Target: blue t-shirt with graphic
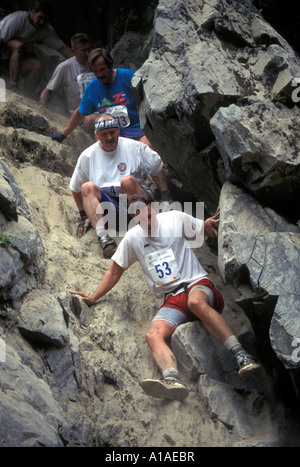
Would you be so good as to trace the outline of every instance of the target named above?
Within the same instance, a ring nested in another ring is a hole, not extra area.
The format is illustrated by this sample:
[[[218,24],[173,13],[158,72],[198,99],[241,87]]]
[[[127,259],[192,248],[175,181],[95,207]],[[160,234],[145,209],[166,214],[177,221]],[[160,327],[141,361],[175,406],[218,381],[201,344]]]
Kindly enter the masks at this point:
[[[139,117],[136,105],[131,92],[131,81],[134,74],[134,71],[127,69],[116,68],[116,76],[112,84],[103,85],[97,78],[93,79],[86,88],[83,97],[79,106],[79,112],[83,115],[90,115],[95,112],[103,113],[112,111],[112,109],[127,107],[128,116],[123,117],[123,116],[118,117],[120,125],[120,132],[121,136],[129,138],[143,136],[143,132],[140,127]]]

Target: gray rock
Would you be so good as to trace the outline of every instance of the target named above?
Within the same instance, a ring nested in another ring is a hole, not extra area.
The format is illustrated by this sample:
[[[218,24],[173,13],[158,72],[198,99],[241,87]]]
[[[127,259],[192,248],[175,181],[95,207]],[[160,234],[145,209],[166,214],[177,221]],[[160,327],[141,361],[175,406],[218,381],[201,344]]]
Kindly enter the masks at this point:
[[[234,183],[241,185],[256,196],[261,202],[278,210],[290,213],[292,201],[300,197],[300,160],[298,152],[299,138],[296,128],[298,128],[298,111],[296,107],[291,110],[282,105],[276,106],[270,103],[259,103],[241,108],[235,105],[220,109],[211,120],[211,127],[214,133],[220,153],[229,179]]]
[[[202,375],[199,379],[198,390],[206,405],[206,407],[210,412],[212,417],[215,421],[219,420],[221,422],[232,431],[234,438],[241,446],[241,440],[244,440],[244,446],[247,446],[247,440],[255,438],[260,440],[261,446],[276,446],[278,442],[278,428],[267,406],[263,401],[260,394],[254,392],[249,396],[244,397],[233,390],[231,386],[215,381],[206,375]],[[253,446],[252,441],[249,445]]]
[[[48,343],[60,347],[67,345],[69,341],[69,335],[65,320],[64,320],[62,308],[56,298],[49,294],[38,291],[32,293],[28,299],[24,301],[20,311],[21,315],[20,319],[18,323],[18,327],[23,335],[32,340],[42,343]]]
[[[34,103],[8,91],[0,118],[0,135],[3,153],[13,166],[16,177],[27,196],[34,225],[42,237],[45,246],[43,259],[33,227],[23,220],[31,221],[22,200],[22,190],[6,175],[3,191],[6,205],[18,219],[0,213],[1,232],[11,231],[16,234],[17,247],[2,248],[0,304],[15,299],[13,310],[0,318],[0,343],[6,342],[9,365],[0,374],[1,388],[0,437],[6,445],[135,447],[154,446],[244,446],[299,445],[299,424],[292,419],[290,409],[281,406],[275,389],[274,362],[264,360],[260,374],[245,383],[236,376],[234,357],[210,337],[200,323],[190,323],[177,329],[171,341],[182,375],[191,390],[185,402],[156,400],[145,396],[139,384],[146,377],[161,377],[144,339],[152,317],[160,305],[147,288],[138,264],[133,265],[111,292],[88,309],[79,298],[65,294],[68,288],[90,292],[95,289],[110,264],[101,258],[97,241],[92,229],[79,241],[75,233],[78,214],[68,188],[69,176],[80,152],[90,144],[75,131],[61,146],[45,136],[48,129],[56,133],[67,124],[63,119],[46,111],[42,118]],[[269,107],[269,99],[278,83],[281,96],[298,64],[288,44],[271,28],[266,26],[250,2],[233,0],[181,1],[168,2],[162,0],[157,7],[152,54],[136,76],[134,86],[142,122],[148,136],[184,186],[206,205],[207,211],[215,211],[222,186],[229,174],[221,136],[217,143],[210,123],[216,112],[232,104],[241,109]],[[217,260],[208,245],[197,254],[227,299],[224,317],[234,327],[240,339],[258,353],[269,346],[276,361],[288,368],[283,374],[299,389],[298,366],[297,314],[287,308],[298,309],[297,283],[291,275],[281,273],[281,260],[295,274],[300,275],[293,255],[298,249],[298,232],[272,209],[264,207],[251,195],[227,182],[222,190],[219,256],[225,287],[218,272]],[[291,140],[297,141],[295,120],[290,127]],[[39,254],[44,262],[46,275],[40,274]],[[264,118],[278,116],[277,109],[272,109]],[[287,109],[284,113],[296,117],[295,110]],[[239,332],[252,326],[256,337],[250,332]],[[274,122],[262,122],[267,126],[278,128]],[[275,148],[264,138],[264,147]],[[34,171],[34,182],[35,190],[30,185]]]
[[[0,209],[8,220],[12,219],[16,221],[18,220],[18,215],[20,212],[28,218],[29,216],[29,212],[27,204],[25,200],[24,196],[20,190],[14,178],[3,157],[0,157]]]
[[[227,182],[223,187],[220,204],[221,208],[221,216],[219,242],[219,266],[224,279],[229,284],[238,302],[247,313],[255,328],[264,328],[270,332],[272,348],[277,356],[284,364],[286,368],[300,368],[298,361],[292,361],[294,339],[298,338],[300,334],[299,323],[296,318],[299,308],[300,298],[297,278],[299,274],[300,232],[296,226],[289,224],[269,209],[265,212],[253,196]]]
[[[8,345],[6,345],[6,359],[5,363],[1,363],[0,382],[0,389],[1,393],[0,404],[1,409],[0,414],[1,427],[0,432],[0,447],[38,447],[40,446],[55,447],[64,446],[59,435],[60,427],[65,426],[63,412],[53,397],[52,393],[47,383],[42,379],[37,377],[30,368],[22,363],[17,352]]]

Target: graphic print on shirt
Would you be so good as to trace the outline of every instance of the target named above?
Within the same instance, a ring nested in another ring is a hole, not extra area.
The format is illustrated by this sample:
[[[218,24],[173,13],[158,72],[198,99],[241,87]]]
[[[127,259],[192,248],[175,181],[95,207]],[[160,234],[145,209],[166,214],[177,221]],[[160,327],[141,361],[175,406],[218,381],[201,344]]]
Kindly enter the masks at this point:
[[[112,115],[118,120],[120,128],[127,128],[130,124],[130,118],[128,112],[128,110],[126,106],[130,104],[130,102],[127,98],[126,93],[122,92],[113,96],[114,101],[110,101],[109,99],[105,98],[98,105],[99,109],[99,113],[107,113]]]
[[[125,162],[121,162],[123,163],[119,163],[118,168],[119,172],[123,174],[126,170],[127,168],[127,166]]]

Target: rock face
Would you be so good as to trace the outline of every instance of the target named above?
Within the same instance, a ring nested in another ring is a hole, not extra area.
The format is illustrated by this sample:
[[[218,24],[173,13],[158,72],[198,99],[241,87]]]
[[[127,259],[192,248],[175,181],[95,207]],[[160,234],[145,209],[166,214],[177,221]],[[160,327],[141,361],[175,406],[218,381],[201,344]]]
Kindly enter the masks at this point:
[[[300,173],[300,160],[298,150],[299,144],[298,127],[299,109],[295,106],[292,110],[282,105],[277,106],[272,103],[264,103],[260,102],[249,106],[239,107],[235,105],[220,109],[211,120],[211,124],[225,167],[228,179],[242,186],[256,197],[260,202],[277,210],[294,219],[298,219],[299,214],[298,207],[293,205],[295,200],[299,199],[300,193],[299,177]]]
[[[221,221],[218,248],[220,269],[224,281],[249,318],[257,336],[265,348],[272,369],[281,374],[280,381],[284,386],[292,378],[295,393],[299,394],[299,360],[297,353],[299,327],[296,323],[300,308],[297,280],[299,273],[299,245],[300,233],[296,223],[300,218],[299,200],[300,188],[299,165],[299,95],[300,62],[292,48],[263,18],[250,1],[174,1],[171,9],[166,1],[161,0],[156,11],[153,46],[150,57],[135,75],[133,85],[143,127],[149,138],[184,188],[205,203],[207,211],[212,214],[220,203],[221,209]],[[289,372],[282,372],[282,365]]]
[[[199,199],[205,201],[208,211],[213,212],[218,202],[220,191],[224,179],[229,178],[257,195],[262,202],[271,203],[285,212],[286,206],[299,195],[299,166],[297,150],[298,128],[298,108],[290,109],[296,99],[297,89],[294,80],[300,73],[299,61],[289,45],[260,15],[250,1],[174,1],[170,9],[168,2],[161,0],[156,11],[152,53],[147,61],[136,74],[133,83],[136,99],[139,103],[142,125],[151,141],[184,186]],[[283,102],[290,107],[279,105]]]
[[[288,91],[297,61],[288,45],[260,16],[249,1],[173,1],[172,7],[162,0],[157,9],[152,54],[138,73],[134,84],[142,121],[149,137],[184,187],[205,203],[208,213],[221,205],[221,219],[217,257],[208,243],[194,252],[225,299],[224,317],[244,345],[261,361],[262,368],[255,378],[243,382],[236,376],[234,357],[210,337],[199,321],[178,327],[171,344],[179,363],[182,378],[191,390],[185,402],[152,400],[142,392],[139,383],[144,377],[159,376],[144,338],[151,319],[161,304],[151,296],[138,265],[133,265],[113,290],[90,309],[79,298],[66,293],[67,289],[85,290],[88,294],[95,289],[111,262],[102,259],[95,233],[91,230],[80,240],[75,237],[78,215],[68,184],[74,165],[81,151],[92,142],[78,129],[61,146],[45,136],[66,126],[66,119],[48,111],[41,115],[36,103],[10,92],[1,106],[0,127],[1,155],[0,166],[0,446],[199,447],[216,446],[299,446],[299,419],[294,415],[298,388],[299,306],[299,231],[295,224],[286,221],[273,205],[266,206],[269,187],[291,200],[299,188],[292,170],[297,170],[296,133],[297,109],[291,107],[291,96]],[[279,89],[280,82],[287,105],[272,102],[265,96]],[[284,165],[289,181],[281,180]],[[281,395],[282,385],[290,404]]]
[[[68,185],[70,176],[56,173],[62,169],[56,160],[61,152],[70,164],[80,151],[74,152],[71,139],[62,146],[45,145],[45,136],[39,133],[39,127],[33,127],[30,134],[37,154],[43,149],[43,160],[28,152],[26,162],[14,157],[19,138],[4,139],[1,167],[1,233],[11,242],[0,246],[1,267],[5,264],[0,290],[0,367],[0,446],[87,446],[122,447],[272,446],[297,445],[297,431],[287,409],[276,395],[271,378],[263,371],[254,379],[243,381],[236,376],[234,359],[226,350],[211,338],[200,323],[189,323],[179,328],[173,336],[171,345],[179,361],[182,378],[191,388],[187,401],[161,401],[147,397],[141,390],[140,383],[144,377],[159,376],[144,339],[150,320],[160,305],[160,301],[154,299],[143,279],[139,265],[132,266],[115,289],[90,309],[77,297],[66,293],[67,288],[94,291],[110,262],[102,259],[94,231],[90,231],[80,241],[75,235],[78,217]],[[226,300],[225,318],[247,346],[256,353],[257,344],[248,319],[224,287],[218,272],[218,258],[205,244],[196,254],[214,282],[222,291]],[[30,112],[37,117],[32,101],[19,101],[19,116],[23,117]],[[43,117],[49,126],[55,125],[56,116],[48,111]],[[84,146],[87,141],[79,129],[73,137]],[[8,93],[6,105],[9,109],[18,96]],[[17,280],[9,280],[15,270],[22,271]],[[2,124],[2,134],[9,134],[13,129]],[[44,169],[51,162],[51,171]],[[15,127],[14,132],[20,134],[21,130]]]
[[[275,354],[289,371],[296,384],[296,390],[298,394],[299,362],[294,348],[300,332],[298,316],[300,296],[297,280],[299,273],[300,234],[297,227],[288,223],[269,208],[263,208],[254,197],[227,181],[222,189],[221,204],[222,213],[220,226],[219,247],[219,265],[221,273],[230,287],[237,302],[242,307],[252,323],[255,333],[262,345],[265,358],[272,362],[272,366],[279,371],[280,367],[274,360]],[[270,346],[265,338],[270,333]]]

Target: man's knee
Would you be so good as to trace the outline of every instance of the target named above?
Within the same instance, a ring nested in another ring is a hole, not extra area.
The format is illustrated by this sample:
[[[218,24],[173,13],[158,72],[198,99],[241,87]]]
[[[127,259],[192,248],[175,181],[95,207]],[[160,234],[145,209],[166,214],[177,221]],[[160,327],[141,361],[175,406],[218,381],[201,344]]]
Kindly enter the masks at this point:
[[[81,190],[82,195],[85,199],[87,197],[96,196],[100,201],[101,197],[101,193],[99,188],[95,183],[91,182],[87,182],[82,185]]]
[[[153,348],[160,344],[165,342],[171,337],[175,330],[174,326],[167,322],[163,321],[156,321],[151,324],[150,328],[145,336],[145,339],[150,348]]]
[[[139,185],[135,177],[131,175],[127,175],[122,178],[120,182],[122,190],[125,194],[128,191],[132,191],[138,189],[139,187]]]
[[[150,348],[154,347],[156,343],[160,340],[161,340],[157,331],[154,331],[150,328],[148,332],[146,333],[145,338],[145,339],[147,343]]]
[[[189,310],[190,309],[195,315],[196,313],[199,318],[199,314],[206,314],[209,310],[209,306],[208,302],[207,297],[204,293],[198,294],[193,293],[189,298],[188,303]]]

